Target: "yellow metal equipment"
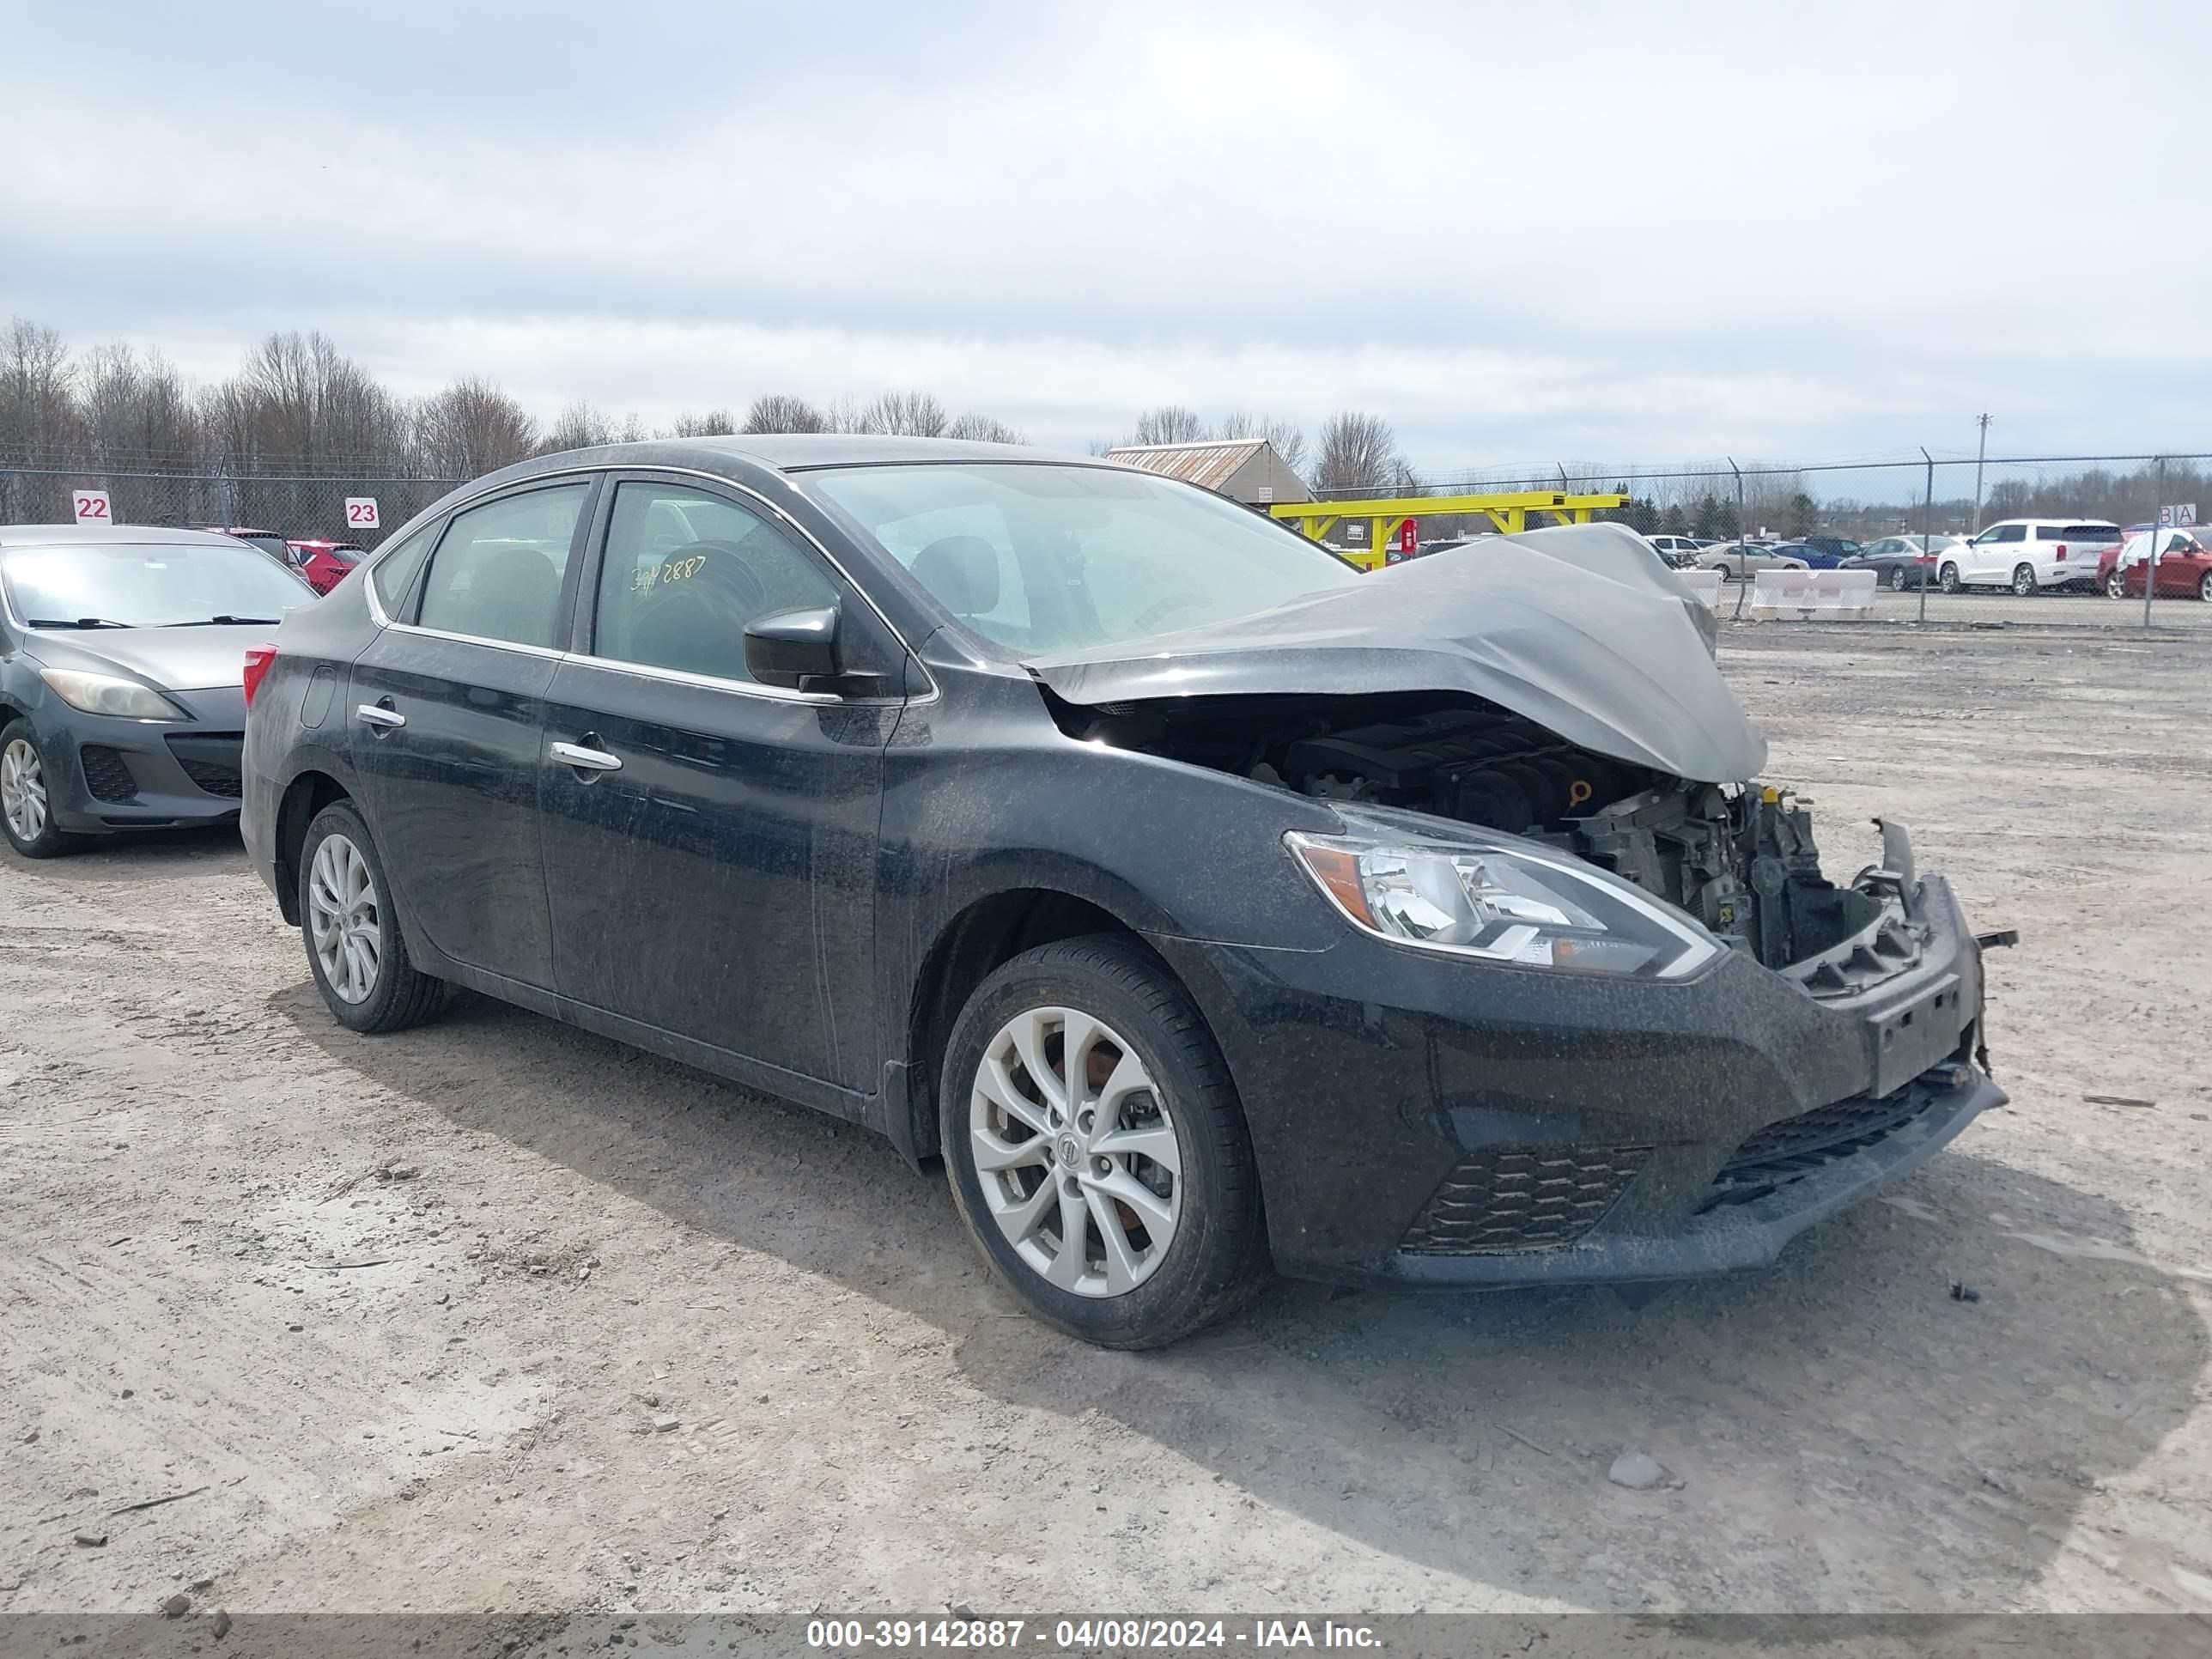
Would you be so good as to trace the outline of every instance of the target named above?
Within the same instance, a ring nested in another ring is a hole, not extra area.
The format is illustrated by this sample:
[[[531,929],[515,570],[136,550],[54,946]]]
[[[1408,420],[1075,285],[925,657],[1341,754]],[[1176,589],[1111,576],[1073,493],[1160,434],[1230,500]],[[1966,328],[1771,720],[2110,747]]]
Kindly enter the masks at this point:
[[[1395,555],[1400,528],[1407,520],[1429,515],[1477,514],[1487,517],[1501,533],[1517,533],[1527,528],[1529,514],[1547,514],[1561,523],[1588,523],[1596,514],[1625,507],[1629,497],[1620,493],[1575,494],[1534,490],[1492,494],[1410,497],[1286,503],[1268,509],[1278,520],[1294,520],[1305,536],[1320,542],[1340,519],[1366,520],[1370,529],[1368,546],[1343,549],[1343,556],[1366,569],[1378,568]]]

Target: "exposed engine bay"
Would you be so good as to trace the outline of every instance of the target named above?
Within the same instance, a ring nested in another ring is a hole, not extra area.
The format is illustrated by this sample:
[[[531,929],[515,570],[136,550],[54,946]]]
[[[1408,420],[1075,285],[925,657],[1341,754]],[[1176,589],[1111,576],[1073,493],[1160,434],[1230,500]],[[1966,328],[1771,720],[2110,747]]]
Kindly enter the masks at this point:
[[[1821,874],[1808,801],[1774,787],[1695,782],[1590,752],[1498,706],[1452,694],[1416,693],[1360,696],[1233,696],[1080,707],[1052,698],[1056,718],[1071,735],[1201,764],[1316,797],[1410,809],[1549,843],[1636,883],[1819,994],[1836,994],[1885,979],[1916,961],[1922,941],[1910,915],[1911,873],[1875,867],[1843,887]]]

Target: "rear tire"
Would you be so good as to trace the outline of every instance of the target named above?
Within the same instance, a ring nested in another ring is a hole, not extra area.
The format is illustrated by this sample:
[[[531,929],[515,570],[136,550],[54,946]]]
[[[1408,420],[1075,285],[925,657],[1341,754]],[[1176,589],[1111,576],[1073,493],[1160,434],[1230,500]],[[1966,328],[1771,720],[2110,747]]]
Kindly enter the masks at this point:
[[[2011,590],[2016,596],[2025,598],[2034,596],[2039,590],[2035,571],[2031,564],[2021,562],[2014,567],[2010,583]]]
[[[2104,589],[2106,597],[2114,599],[2124,599],[2126,595],[2124,576],[2117,568],[2106,580]]]
[[[363,818],[349,799],[327,805],[309,824],[299,858],[298,915],[311,972],[330,1012],[343,1026],[363,1034],[389,1033],[420,1023],[436,1012],[446,998],[446,983],[416,969],[410,960],[383,866]]]
[[[1097,935],[1042,945],[1011,960],[982,981],[962,1012],[947,1046],[939,1091],[940,1135],[949,1183],[967,1231],[992,1269],[1038,1318],[1069,1334],[1104,1347],[1141,1350],[1171,1343],[1228,1316],[1264,1284],[1269,1269],[1260,1188],[1245,1120],[1226,1066],[1189,996],[1138,945],[1115,935]],[[1067,1066],[1069,1040],[1077,1042],[1079,1063]]]
[[[1946,562],[1941,568],[1939,585],[1942,591],[1948,594],[1955,594],[1961,591],[1962,586],[1958,568],[1954,563]]]
[[[60,830],[54,823],[52,809],[52,769],[48,766],[27,720],[17,719],[0,729],[0,830],[16,853],[27,859],[47,859],[82,849],[92,837]]]

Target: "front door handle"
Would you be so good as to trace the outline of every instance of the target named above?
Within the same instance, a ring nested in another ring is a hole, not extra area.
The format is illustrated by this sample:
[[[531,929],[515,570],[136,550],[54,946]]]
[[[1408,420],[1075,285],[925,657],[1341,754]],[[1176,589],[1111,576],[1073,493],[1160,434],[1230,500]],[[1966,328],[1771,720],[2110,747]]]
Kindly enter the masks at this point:
[[[407,725],[406,717],[387,706],[364,703],[356,708],[356,720],[362,723],[377,728],[387,730],[403,728]]]
[[[609,772],[620,769],[623,763],[618,757],[598,749],[556,740],[550,744],[550,752],[553,758],[580,770],[592,772]]]

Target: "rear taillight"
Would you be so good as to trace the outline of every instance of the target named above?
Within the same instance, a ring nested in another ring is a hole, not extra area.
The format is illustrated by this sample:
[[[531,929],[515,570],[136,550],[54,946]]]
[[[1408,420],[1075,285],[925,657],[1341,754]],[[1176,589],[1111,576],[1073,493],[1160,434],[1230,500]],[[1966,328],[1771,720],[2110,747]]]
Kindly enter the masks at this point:
[[[2061,544],[2056,546],[2056,559],[2062,562],[2066,560],[2068,556],[2068,548],[2066,544]]]
[[[273,644],[252,646],[246,649],[242,684],[245,704],[250,709],[261,684],[276,659],[279,649]]]

